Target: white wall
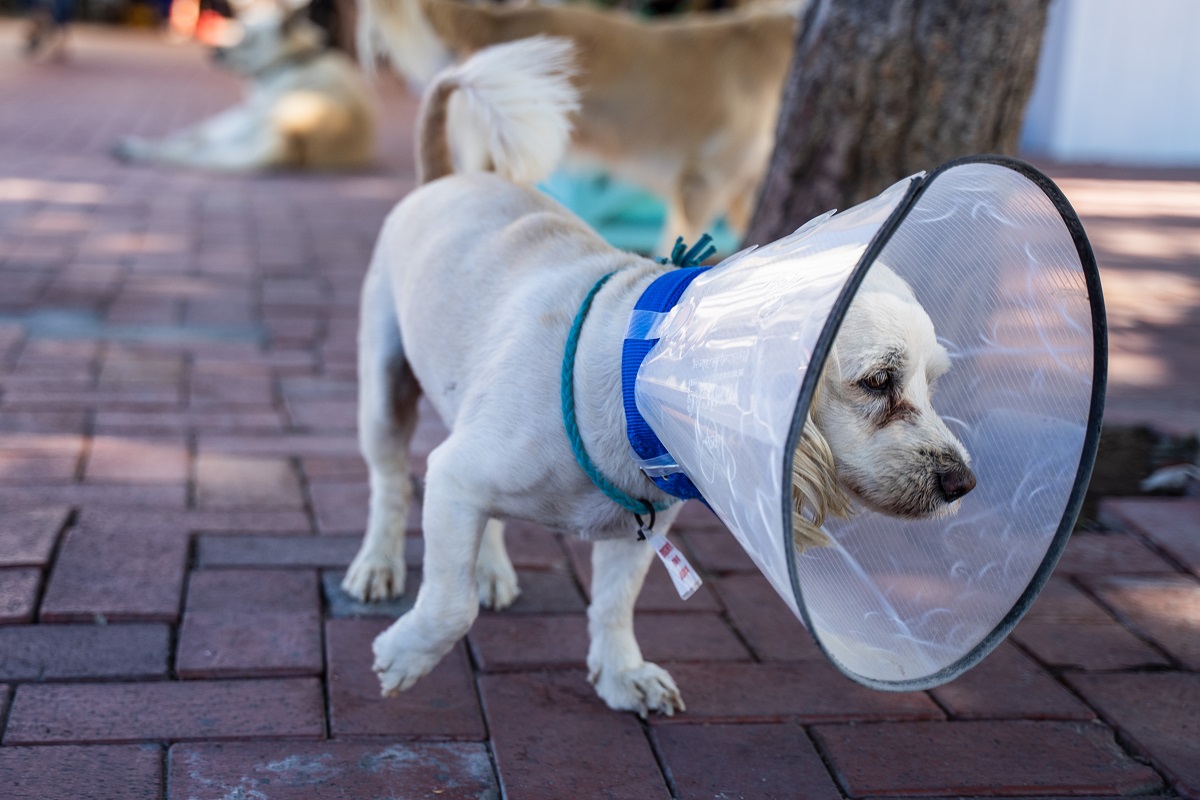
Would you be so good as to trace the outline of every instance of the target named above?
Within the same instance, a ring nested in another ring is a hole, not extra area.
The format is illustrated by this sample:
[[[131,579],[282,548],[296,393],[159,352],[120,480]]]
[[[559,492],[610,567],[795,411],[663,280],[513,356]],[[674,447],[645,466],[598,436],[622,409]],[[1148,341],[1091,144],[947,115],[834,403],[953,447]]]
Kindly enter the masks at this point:
[[[1038,74],[1022,134],[1023,151],[1069,162],[1159,165],[1200,165],[1200,0],[1052,0]]]

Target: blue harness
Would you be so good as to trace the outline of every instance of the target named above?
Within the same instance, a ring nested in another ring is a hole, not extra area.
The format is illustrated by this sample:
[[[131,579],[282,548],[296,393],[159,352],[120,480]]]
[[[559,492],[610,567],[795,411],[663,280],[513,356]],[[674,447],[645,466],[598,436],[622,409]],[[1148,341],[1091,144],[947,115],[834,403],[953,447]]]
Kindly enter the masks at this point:
[[[657,323],[673,309],[691,282],[710,268],[698,264],[715,252],[706,233],[690,250],[686,250],[681,238],[677,241],[670,260],[660,259],[660,263],[671,263],[682,267],[658,277],[644,292],[635,304],[623,345],[621,367],[623,404],[626,418],[627,436],[643,471],[664,492],[683,499],[703,499],[699,490],[679,466],[638,410],[635,399],[636,376],[642,363],[660,339],[650,337]]]
[[[641,364],[659,339],[648,338],[657,321],[673,308],[691,281],[707,270],[698,264],[716,252],[707,233],[689,251],[679,238],[669,259],[658,259],[661,264],[673,264],[683,268],[663,274],[651,284],[635,304],[622,352],[622,391],[628,437],[644,473],[665,492],[681,499],[703,498],[697,488],[683,472],[638,411],[634,397],[636,377]],[[614,502],[633,513],[639,522],[639,535],[642,536],[643,515],[649,515],[649,529],[653,528],[655,512],[664,510],[676,501],[654,503],[628,495],[609,481],[587,454],[576,418],[574,392],[574,363],[582,327],[595,296],[614,273],[609,273],[598,280],[589,291],[581,304],[567,336],[561,370],[560,385],[562,412],[566,435],[577,463],[597,488]]]

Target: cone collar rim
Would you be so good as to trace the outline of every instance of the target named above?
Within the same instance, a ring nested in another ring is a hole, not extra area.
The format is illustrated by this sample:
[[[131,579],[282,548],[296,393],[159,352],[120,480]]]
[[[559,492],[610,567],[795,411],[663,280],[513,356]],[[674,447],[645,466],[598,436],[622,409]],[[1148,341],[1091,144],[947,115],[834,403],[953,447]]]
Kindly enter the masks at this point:
[[[848,678],[871,689],[900,692],[930,689],[950,681],[981,661],[1009,634],[1039,594],[1061,556],[1079,514],[1095,462],[1103,416],[1107,378],[1107,322],[1097,262],[1078,216],[1058,186],[1035,166],[1011,156],[986,154],[963,157],[944,163],[929,174],[919,173],[911,177],[906,193],[870,241],[837,298],[816,343],[798,395],[784,453],[783,476],[791,475],[794,454],[818,381],[845,316],[866,275],[916,203],[937,178],[954,168],[975,164],[989,164],[1007,168],[1030,180],[1050,201],[1064,222],[1077,251],[1087,290],[1092,323],[1093,370],[1088,419],[1076,475],[1061,519],[1042,561],[1010,610],[987,635],[954,662],[931,674],[918,678],[890,681],[867,677],[846,667],[827,647],[811,619],[797,572],[797,558],[787,558],[788,575],[801,618],[821,652]],[[785,481],[782,489],[783,539],[784,552],[792,552],[792,502],[790,482]]]

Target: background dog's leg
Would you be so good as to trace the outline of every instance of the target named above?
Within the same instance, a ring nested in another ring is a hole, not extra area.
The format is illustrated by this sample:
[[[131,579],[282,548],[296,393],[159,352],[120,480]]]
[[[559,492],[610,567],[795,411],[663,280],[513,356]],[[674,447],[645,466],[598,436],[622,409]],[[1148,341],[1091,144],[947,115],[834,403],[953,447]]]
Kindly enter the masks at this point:
[[[748,228],[757,201],[758,185],[756,181],[746,185],[734,195],[729,204],[726,214],[726,220],[732,230],[739,238],[743,236]]]
[[[656,711],[669,715],[685,707],[674,680],[664,669],[644,661],[633,631],[633,608],[654,554],[648,542],[636,540],[631,533],[630,538],[598,541],[593,545],[592,562],[591,603],[588,610],[590,644],[588,658],[589,678],[600,696],[612,709],[637,711],[644,717],[648,711]]]
[[[364,284],[359,335],[359,438],[361,451],[368,465],[370,485],[370,508],[365,538],[342,583],[344,591],[361,600],[382,600],[404,593],[406,573],[404,547],[411,490],[408,457],[409,444],[417,421],[417,405],[420,389],[404,357],[391,291],[385,268],[378,262],[373,264]]]
[[[504,523],[495,519],[490,519],[485,527],[481,543],[476,570],[476,578],[481,606],[495,610],[501,610],[508,607],[516,600],[520,593],[517,576],[504,544]]]
[[[414,607],[374,641],[375,669],[379,676],[383,693],[389,695],[405,690],[419,678],[429,672],[468,630],[480,611],[475,582],[475,570],[487,514],[476,505],[481,493],[464,480],[477,460],[478,448],[465,447],[460,451],[468,455],[458,457],[454,435],[430,454],[424,501],[423,522],[425,549],[422,582]]]

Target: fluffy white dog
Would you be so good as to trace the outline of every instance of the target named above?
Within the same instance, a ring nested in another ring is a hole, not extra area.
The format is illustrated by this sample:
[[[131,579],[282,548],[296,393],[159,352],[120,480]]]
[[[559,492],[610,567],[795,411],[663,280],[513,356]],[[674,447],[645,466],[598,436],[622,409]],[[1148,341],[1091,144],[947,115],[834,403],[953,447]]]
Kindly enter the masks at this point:
[[[297,169],[352,169],[369,165],[374,153],[374,113],[370,93],[359,71],[349,57],[325,47],[323,32],[307,18],[307,6],[288,10],[274,4],[250,8],[231,29],[231,40],[214,50],[216,61],[246,78],[249,84],[245,102],[158,141],[134,137],[121,138],[113,152],[120,159],[216,170],[243,171],[284,168]]]
[[[594,542],[588,674],[601,698],[614,709],[672,713],[685,707],[671,675],[643,658],[631,626],[634,604],[654,552],[637,538],[634,517],[607,498],[576,464],[560,416],[560,368],[567,334],[583,297],[602,275],[615,273],[596,295],[579,338],[574,385],[579,426],[586,449],[605,476],[624,492],[657,503],[668,499],[641,473],[629,455],[619,375],[621,349],[632,306],[649,284],[669,267],[613,248],[562,206],[526,186],[553,167],[569,138],[568,116],[578,102],[570,78],[571,44],[561,39],[535,38],[488,48],[436,78],[427,92],[419,124],[420,185],[388,216],[363,287],[359,341],[360,443],[370,471],[370,515],[365,540],[342,585],[364,600],[388,597],[405,589],[404,535],[410,495],[408,448],[423,390],[451,433],[429,457],[422,519],[425,541],[424,578],[414,607],[374,641],[375,667],[386,695],[401,691],[432,669],[471,626],[480,604],[501,609],[518,596],[517,576],[504,549],[502,519],[521,518],[580,534]],[[844,323],[852,332],[840,340],[798,460],[797,501],[822,505],[807,514],[838,512],[846,492],[889,512],[921,517],[950,508],[973,482],[965,452],[929,405],[929,385],[949,364],[927,317],[898,278],[879,270]],[[472,140],[494,172],[456,172],[447,128]],[[667,530],[679,506],[658,515],[656,530]]]

